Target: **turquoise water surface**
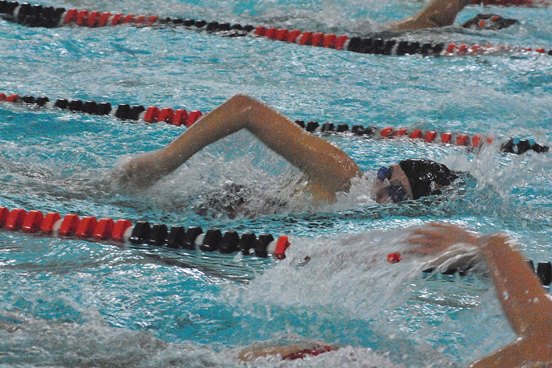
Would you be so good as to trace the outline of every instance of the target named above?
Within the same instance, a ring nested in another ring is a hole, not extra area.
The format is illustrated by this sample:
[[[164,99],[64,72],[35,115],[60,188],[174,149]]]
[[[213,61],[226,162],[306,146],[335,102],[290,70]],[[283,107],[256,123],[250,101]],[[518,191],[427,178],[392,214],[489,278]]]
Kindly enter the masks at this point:
[[[181,367],[241,366],[236,353],[258,341],[274,344],[317,339],[346,348],[303,361],[257,360],[251,366],[296,366],[461,367],[511,341],[514,337],[486,276],[423,276],[421,260],[407,258],[392,266],[385,261],[387,253],[409,247],[404,242],[405,229],[432,221],[450,221],[483,232],[505,231],[517,240],[526,257],[535,261],[552,261],[552,176],[550,154],[507,155],[498,153],[498,142],[477,154],[461,148],[402,140],[374,140],[348,135],[324,136],[356,160],[367,173],[406,158],[431,158],[447,164],[450,168],[469,172],[475,179],[445,199],[386,205],[374,204],[363,180],[334,204],[314,207],[306,195],[289,200],[288,183],[299,179],[299,172],[244,131],[205,149],[171,175],[141,193],[122,192],[110,179],[111,170],[123,157],[163,147],[184,130],[164,124],[125,123],[112,118],[0,102],[0,206],[185,225],[289,235],[292,245],[285,261],[216,255],[30,236],[0,231],[0,366]],[[250,94],[294,119],[473,133],[505,137],[531,137],[550,146],[552,115],[552,56],[530,53],[467,57],[377,56],[286,44],[259,38],[228,38],[176,28],[30,28],[0,20],[0,92],[40,96],[195,109],[208,112],[236,93]],[[414,13],[424,3],[416,1],[228,1],[165,1],[161,3],[126,0],[118,2],[62,0],[40,4],[277,26],[357,34],[381,30],[383,23]],[[551,8],[466,8],[457,19],[458,24],[483,11],[519,19],[520,25],[498,32],[465,31],[455,28],[404,36],[415,39],[552,48]],[[230,181],[252,188],[252,200],[246,213],[233,218],[218,210],[197,214],[211,196],[219,196]],[[269,205],[271,201],[285,202],[282,208]]]

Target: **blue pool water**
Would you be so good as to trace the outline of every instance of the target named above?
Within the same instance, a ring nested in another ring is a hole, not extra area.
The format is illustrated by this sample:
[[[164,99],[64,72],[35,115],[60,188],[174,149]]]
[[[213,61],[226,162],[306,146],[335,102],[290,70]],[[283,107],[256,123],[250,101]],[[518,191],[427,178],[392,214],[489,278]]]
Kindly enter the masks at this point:
[[[135,220],[290,235],[292,245],[284,262],[139,247],[126,247],[68,239],[43,238],[0,231],[0,366],[189,367],[240,366],[236,352],[258,341],[274,344],[316,339],[347,348],[304,361],[258,360],[251,366],[339,366],[424,367],[464,366],[514,339],[486,277],[425,276],[420,272],[422,260],[408,258],[392,266],[384,260],[388,252],[405,249],[404,229],[431,221],[450,221],[483,232],[505,231],[518,241],[526,257],[538,261],[552,260],[552,176],[550,155],[503,156],[495,145],[477,154],[464,149],[399,140],[386,141],[347,136],[325,136],[369,171],[409,157],[428,157],[442,162],[455,170],[469,171],[476,180],[449,198],[430,205],[424,202],[381,206],[370,201],[367,189],[358,183],[334,204],[315,208],[302,196],[276,210],[265,204],[269,200],[286,200],[286,184],[297,179],[299,173],[244,132],[202,151],[172,175],[141,194],[123,193],[111,184],[109,173],[122,157],[163,147],[184,130],[163,124],[123,123],[117,119],[0,103],[0,206]],[[186,108],[208,111],[238,92],[253,95],[294,119],[426,129],[536,138],[537,142],[550,144],[552,116],[552,56],[514,53],[492,56],[431,58],[364,55],[248,38],[224,38],[182,29],[132,28],[28,28],[0,20],[0,91],[19,94]],[[50,5],[262,24],[356,34],[379,30],[382,23],[411,14],[422,5],[416,1],[299,1],[165,1],[160,4],[132,0],[116,1],[58,1]],[[455,28],[406,37],[463,42],[486,42],[528,47],[552,48],[551,8],[469,8],[460,13],[457,24],[484,10],[519,19],[522,24],[500,32],[465,32]],[[219,194],[230,181],[256,188],[248,215],[230,218],[221,212],[197,215],[208,194]]]

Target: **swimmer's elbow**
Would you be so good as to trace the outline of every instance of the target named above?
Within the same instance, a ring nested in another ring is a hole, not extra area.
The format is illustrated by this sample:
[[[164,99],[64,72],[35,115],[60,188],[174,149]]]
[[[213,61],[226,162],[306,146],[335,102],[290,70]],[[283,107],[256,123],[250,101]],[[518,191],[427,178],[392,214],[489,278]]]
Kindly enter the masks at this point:
[[[235,111],[240,111],[244,112],[249,110],[254,106],[261,103],[259,101],[252,97],[244,94],[236,94],[228,100],[228,102],[232,107]]]

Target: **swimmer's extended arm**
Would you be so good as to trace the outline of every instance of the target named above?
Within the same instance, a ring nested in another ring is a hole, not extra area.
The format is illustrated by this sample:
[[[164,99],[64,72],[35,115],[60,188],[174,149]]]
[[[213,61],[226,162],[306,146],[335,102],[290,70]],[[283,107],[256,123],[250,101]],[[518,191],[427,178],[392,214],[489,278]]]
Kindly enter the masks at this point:
[[[429,28],[442,27],[452,25],[457,15],[464,7],[471,2],[468,0],[432,0],[429,4],[416,15],[390,25],[390,30],[395,31],[403,31],[424,29]]]
[[[519,367],[528,362],[552,362],[552,304],[540,283],[528,266],[521,254],[510,245],[506,236],[498,234],[487,237],[479,237],[459,227],[448,224],[431,224],[430,226],[415,231],[409,240],[413,243],[420,244],[422,253],[429,254],[432,247],[437,253],[455,243],[469,243],[479,248],[489,268],[499,300],[512,327],[519,337],[515,342],[505,347],[475,363],[473,367],[481,368],[494,367]]]
[[[519,367],[524,366],[531,362],[547,363],[552,364],[552,302],[547,296],[541,284],[530,269],[520,253],[514,250],[504,235],[494,235],[487,238],[483,237],[477,243],[488,264],[495,286],[499,300],[512,327],[519,337],[515,342],[505,347],[473,364],[472,367],[478,368],[499,367]]]
[[[359,173],[359,169],[352,159],[339,149],[328,142],[304,131],[294,123],[268,106],[248,96],[236,95],[205,116],[164,149],[144,154],[133,159],[124,168],[126,177],[132,184],[144,186],[152,184],[156,180],[173,171],[196,153],[208,145],[243,129],[247,129],[266,145],[309,176],[310,188],[318,198],[330,200],[334,198],[336,192],[346,190],[350,184],[350,179]]]

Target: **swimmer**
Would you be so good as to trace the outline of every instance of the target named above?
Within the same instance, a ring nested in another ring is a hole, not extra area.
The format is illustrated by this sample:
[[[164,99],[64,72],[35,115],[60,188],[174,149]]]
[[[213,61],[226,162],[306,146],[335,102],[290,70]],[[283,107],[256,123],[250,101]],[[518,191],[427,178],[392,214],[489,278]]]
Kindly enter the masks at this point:
[[[115,179],[120,186],[132,188],[143,188],[151,185],[159,179],[172,172],[205,147],[242,129],[248,130],[267,146],[305,174],[307,184],[304,190],[312,195],[314,202],[335,202],[337,192],[345,192],[349,190],[352,178],[363,177],[356,163],[344,152],[327,141],[305,131],[293,122],[266,105],[250,97],[243,95],[236,95],[203,117],[175,140],[162,149],[136,156],[114,172]],[[441,193],[441,189],[451,185],[457,176],[444,165],[430,160],[411,160],[402,161],[389,167],[380,167],[371,190],[374,200],[379,203],[399,202]]]
[[[409,239],[411,243],[419,246],[414,252],[428,255],[441,253],[454,244],[462,243],[477,249],[487,264],[498,297],[508,320],[518,338],[512,343],[471,364],[470,367],[477,368],[548,367],[552,367],[552,302],[520,253],[514,249],[508,238],[501,233],[488,236],[480,236],[451,224],[431,224],[413,232]],[[308,355],[312,356],[338,349],[337,347],[316,342],[307,347],[296,345],[282,347],[250,348],[243,350],[240,355],[241,360],[251,360],[265,356],[278,355],[284,359],[301,358]]]
[[[432,0],[429,4],[416,15],[388,25],[389,31],[398,32],[418,30],[431,28],[444,27],[452,25],[458,13],[467,5],[472,2],[469,0]],[[515,19],[507,19],[498,15],[490,14],[480,14],[461,25],[466,28],[495,30],[505,28],[517,23]]]

